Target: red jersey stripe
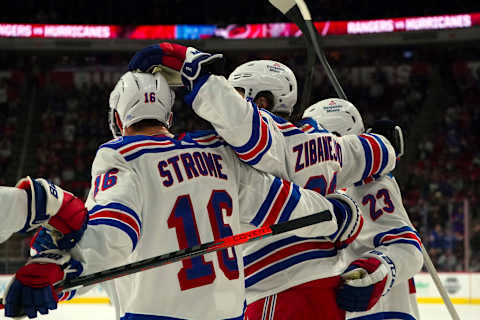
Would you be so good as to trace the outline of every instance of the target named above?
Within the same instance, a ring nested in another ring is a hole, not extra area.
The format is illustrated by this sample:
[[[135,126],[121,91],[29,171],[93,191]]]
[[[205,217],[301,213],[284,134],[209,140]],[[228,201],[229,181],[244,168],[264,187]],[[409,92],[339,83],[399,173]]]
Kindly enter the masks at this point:
[[[120,154],[124,154],[130,151],[141,147],[152,146],[164,146],[173,144],[174,143],[170,141],[166,141],[164,142],[148,142],[132,145],[120,151]]]
[[[263,227],[265,226],[269,226],[275,223],[276,223],[277,220],[280,214],[283,207],[287,200],[290,193],[291,186],[291,182],[284,180],[282,180],[283,184],[271,208],[267,214],[267,216],[264,222],[261,226]]]
[[[136,220],[129,215],[125,213],[116,211],[106,210],[101,210],[91,215],[90,214],[89,220],[91,221],[98,218],[111,218],[119,220],[125,223],[135,230],[135,231],[139,237],[140,233],[140,228]]]
[[[362,133],[361,137],[365,138],[368,142],[372,150],[373,155],[372,164],[372,168],[368,176],[372,175],[377,174],[381,164],[381,149],[378,143],[373,137],[363,134]]]
[[[249,266],[245,268],[245,277],[247,277],[261,269],[278,261],[283,259],[305,251],[314,250],[330,250],[334,249],[334,244],[330,242],[324,241],[310,241],[292,245],[282,249],[264,258],[253,263]]]
[[[264,149],[267,144],[268,140],[268,127],[266,123],[263,120],[260,115],[261,128],[260,139],[257,145],[250,151],[244,154],[238,154],[241,159],[245,161],[247,161],[254,157]]]
[[[383,238],[381,242],[402,238],[407,238],[412,239],[418,242],[419,243],[421,243],[420,238],[419,240],[418,236],[413,233],[409,232],[405,233],[397,235],[387,235],[384,237]]]

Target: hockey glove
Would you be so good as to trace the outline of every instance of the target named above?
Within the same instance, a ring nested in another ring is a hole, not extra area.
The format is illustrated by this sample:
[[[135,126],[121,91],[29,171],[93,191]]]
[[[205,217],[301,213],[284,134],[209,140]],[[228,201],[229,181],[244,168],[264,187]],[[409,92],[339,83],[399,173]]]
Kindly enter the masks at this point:
[[[17,183],[17,187],[27,192],[28,206],[28,213],[27,220],[24,227],[20,232],[27,232],[32,230],[41,225],[52,231],[53,238],[57,247],[64,250],[71,249],[81,238],[86,228],[88,221],[88,213],[83,202],[72,194],[63,190],[59,187],[43,179],[33,179],[27,177],[22,179]]]
[[[149,46],[138,51],[130,61],[128,67],[128,71],[135,71],[153,73],[160,71],[167,81],[169,85],[180,86],[182,85],[180,74],[180,72],[184,59],[187,47],[173,43],[165,43],[167,42]]]
[[[371,257],[365,257],[353,261],[341,276],[344,282],[337,292],[336,298],[338,306],[344,310],[352,312],[359,311],[366,311],[372,308],[383,294],[387,282],[388,274],[387,267],[381,263],[378,259]]]
[[[40,227],[35,234],[31,240],[30,245],[30,256],[34,256],[44,251],[54,249],[59,249],[55,242],[51,231],[45,228]]]
[[[378,120],[374,122],[372,127],[367,130],[368,133],[380,134],[389,140],[394,149],[396,153],[397,158],[400,158],[404,153],[404,142],[402,130],[396,123],[390,120]]]
[[[337,231],[333,234],[327,237],[330,241],[335,243],[335,247],[339,250],[345,248],[357,238],[363,226],[364,220],[358,207],[354,201],[349,197],[343,194],[337,193],[333,193],[326,196],[326,197],[333,205],[338,227]]]
[[[83,270],[81,263],[71,258],[70,254],[59,250],[47,250],[31,258],[26,265],[19,269],[6,288],[4,300],[6,317],[18,317],[26,314],[29,318],[35,318],[38,311],[41,314],[48,314],[48,310],[53,310],[57,308],[58,297],[53,286],[60,281],[73,279],[79,276]]]
[[[193,90],[195,81],[205,75],[212,74],[223,74],[224,64],[223,54],[212,54],[201,52],[196,49],[191,47],[186,47],[178,44],[166,42],[154,45],[145,48],[137,52],[134,57],[130,60],[128,68],[131,71],[153,72],[160,70],[166,77],[170,85],[175,85],[169,75],[172,71],[176,71],[180,72],[181,80],[183,84],[189,91]]]

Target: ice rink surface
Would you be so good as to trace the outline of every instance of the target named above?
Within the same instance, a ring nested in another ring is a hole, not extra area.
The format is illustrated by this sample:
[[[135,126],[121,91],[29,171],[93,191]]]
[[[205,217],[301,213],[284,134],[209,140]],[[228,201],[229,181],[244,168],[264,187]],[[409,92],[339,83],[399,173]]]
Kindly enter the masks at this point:
[[[59,305],[59,309],[54,311],[48,315],[39,317],[36,319],[63,320],[114,320],[114,308],[105,304],[64,304]],[[422,304],[420,306],[421,320],[446,320],[451,319],[445,306],[436,304]],[[480,320],[480,305],[456,305],[461,320]],[[5,319],[2,312],[0,319]]]

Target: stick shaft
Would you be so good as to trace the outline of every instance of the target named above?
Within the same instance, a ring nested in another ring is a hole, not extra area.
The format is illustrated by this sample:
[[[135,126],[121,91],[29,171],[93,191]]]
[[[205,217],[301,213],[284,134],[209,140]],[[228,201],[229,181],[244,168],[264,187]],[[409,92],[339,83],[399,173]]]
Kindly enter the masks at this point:
[[[425,265],[437,288],[437,289],[441,296],[450,315],[453,320],[461,320],[455,308],[450,299],[446,290],[443,285],[433,264],[425,248],[422,243],[421,247]]]
[[[310,33],[315,51],[326,73],[329,80],[337,94],[340,99],[348,100],[348,99],[335,74],[333,70],[327,60],[324,50],[320,46],[318,37],[318,33],[311,20],[306,20],[307,29]]]
[[[310,50],[315,53],[320,61],[325,71],[330,82],[339,98],[346,100],[348,100],[346,95],[327,59],[325,53],[320,44],[321,43],[321,39],[312,21],[308,7],[303,0],[269,0],[269,2],[284,14],[299,27],[305,37],[307,44],[307,55]],[[299,109],[296,116],[302,115],[304,110],[309,105],[303,105],[304,99],[302,99],[302,104]],[[308,64],[307,68],[312,68]]]
[[[221,250],[249,242],[258,240],[304,227],[332,219],[332,214],[327,210],[321,212],[273,225],[256,229],[246,232],[216,240],[189,248],[180,250],[155,257],[109,269],[88,275],[79,277],[70,281],[65,281],[55,286],[57,293],[63,291],[75,289],[100,283],[109,280],[121,277],[190,258]],[[3,299],[0,299],[0,309],[3,309]]]
[[[123,276],[157,267],[217,251],[249,242],[258,240],[275,235],[324,221],[332,218],[329,211],[322,211],[322,212],[267,227],[263,227],[246,232],[216,240],[206,243],[147,259],[84,276],[62,283],[54,287],[59,291],[88,286]]]

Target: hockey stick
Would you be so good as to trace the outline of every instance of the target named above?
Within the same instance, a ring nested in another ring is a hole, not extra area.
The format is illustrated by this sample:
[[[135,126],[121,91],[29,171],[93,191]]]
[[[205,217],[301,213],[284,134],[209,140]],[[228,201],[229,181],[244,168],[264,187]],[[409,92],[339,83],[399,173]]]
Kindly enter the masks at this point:
[[[307,39],[312,45],[327,75],[339,98],[346,100],[348,100],[336,76],[328,62],[324,51],[319,44],[321,40],[315,27],[313,24],[309,10],[307,6],[303,0],[270,0],[268,1],[292,21],[297,25]]]
[[[304,38],[307,44],[307,59],[305,79],[303,84],[303,88],[302,95],[300,102],[294,110],[294,111],[290,117],[290,122],[295,123],[299,121],[302,117],[303,113],[306,108],[310,106],[311,95],[313,80],[315,69],[315,63],[316,59],[314,50],[309,43],[308,39]]]
[[[432,262],[425,248],[422,243],[421,247],[425,265],[434,282],[437,289],[441,296],[450,315],[453,320],[461,320],[457,312],[450,299],[446,290],[441,282],[435,267]]]
[[[325,210],[318,213],[265,227],[258,228],[250,231],[227,237],[173,252],[154,257],[87,275],[68,281],[64,281],[54,286],[57,293],[64,291],[76,289],[96,284],[142,271],[165,265],[217,251],[249,242],[267,238],[276,235],[332,219],[331,211]],[[0,309],[4,309],[3,299],[0,299]]]

